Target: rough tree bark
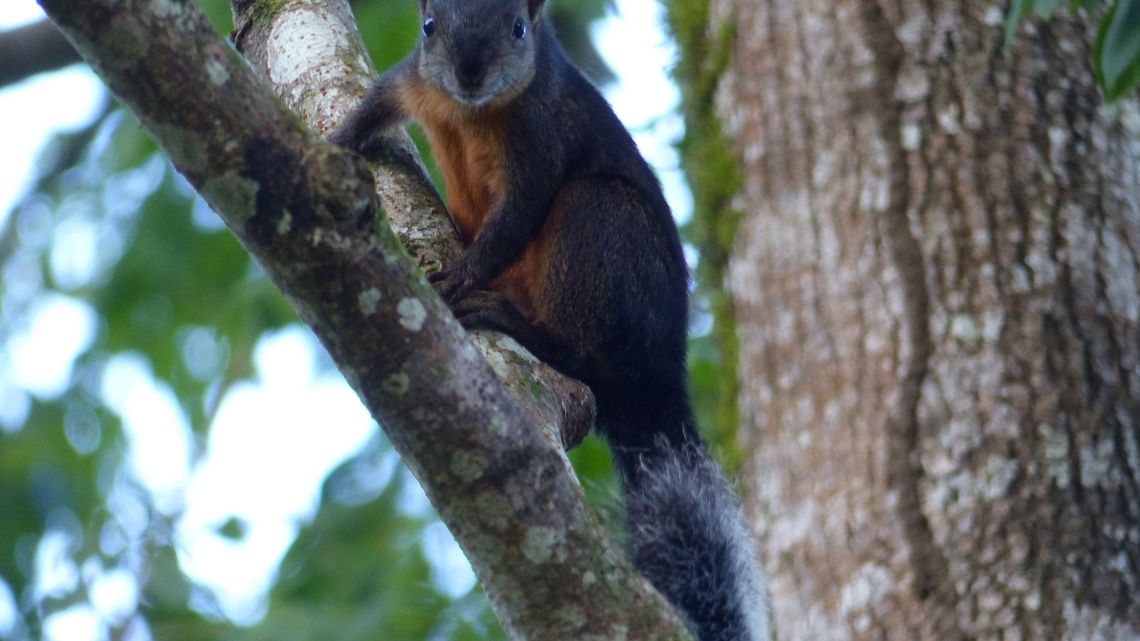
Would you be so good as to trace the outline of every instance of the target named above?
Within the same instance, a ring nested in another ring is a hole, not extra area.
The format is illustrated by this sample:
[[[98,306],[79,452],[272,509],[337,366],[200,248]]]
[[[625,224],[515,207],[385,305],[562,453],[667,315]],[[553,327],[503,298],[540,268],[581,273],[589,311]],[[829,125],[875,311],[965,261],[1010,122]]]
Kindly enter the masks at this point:
[[[737,305],[740,341],[741,410],[750,453],[746,468],[773,596],[775,626],[780,640],[915,639],[1119,640],[1140,638],[1140,186],[1140,115],[1135,98],[1105,107],[1088,65],[1092,26],[1084,20],[1029,21],[1008,58],[1002,55],[1005,3],[853,0],[713,0],[711,34],[730,24],[736,30],[728,67],[720,79],[716,105],[742,163],[745,186],[733,206],[745,213],[728,277]]]
[[[226,223],[311,328],[393,442],[466,553],[512,639],[687,639],[680,619],[610,543],[587,507],[557,438],[548,438],[496,375],[429,286],[387,226],[388,217],[373,193],[374,179],[360,160],[326,143],[278,101],[225,41],[218,37],[191,0],[41,0],[41,5],[118,98],[132,109],[174,163]],[[342,31],[322,42],[308,40],[312,56],[344,54]],[[328,8],[340,0],[296,0],[292,4]],[[291,71],[336,68],[337,63],[302,63]],[[288,3],[276,0],[263,4],[262,19]],[[319,108],[305,116],[321,118],[321,100],[302,103]],[[333,8],[323,20],[348,13]]]

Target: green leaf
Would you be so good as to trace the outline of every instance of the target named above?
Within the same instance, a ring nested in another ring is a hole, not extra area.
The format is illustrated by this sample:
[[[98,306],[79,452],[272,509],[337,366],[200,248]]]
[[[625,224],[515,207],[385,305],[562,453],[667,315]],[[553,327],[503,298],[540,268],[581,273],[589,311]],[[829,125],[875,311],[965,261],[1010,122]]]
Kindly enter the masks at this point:
[[[233,29],[232,10],[230,3],[223,0],[201,0],[198,4],[219,33],[223,36],[230,33]]]
[[[1005,23],[1005,30],[1003,46],[1003,54],[1009,57],[1012,46],[1016,38],[1016,32],[1026,14],[1034,9],[1037,0],[1016,0],[1011,7]],[[1048,2],[1051,0],[1044,0]]]
[[[1050,18],[1059,3],[1059,0],[1041,0],[1038,2],[1034,3],[1033,10],[1036,15],[1041,18],[1046,20]]]
[[[1133,89],[1140,83],[1140,0],[1117,0],[1101,22],[1094,47],[1094,64],[1098,78],[1109,101],[1114,100]]]
[[[248,534],[248,525],[241,519],[230,517],[222,525],[217,531],[219,535],[228,539],[235,541],[243,539]]]

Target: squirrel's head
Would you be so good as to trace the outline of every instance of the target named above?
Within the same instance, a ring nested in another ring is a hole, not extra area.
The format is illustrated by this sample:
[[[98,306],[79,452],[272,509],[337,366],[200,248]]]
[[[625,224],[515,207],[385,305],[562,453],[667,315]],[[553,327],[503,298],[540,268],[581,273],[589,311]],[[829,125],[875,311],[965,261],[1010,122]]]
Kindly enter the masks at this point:
[[[537,38],[544,27],[541,18],[544,0],[420,0],[422,27],[419,62],[421,77],[462,103],[474,107],[508,102],[524,90],[534,76]]]

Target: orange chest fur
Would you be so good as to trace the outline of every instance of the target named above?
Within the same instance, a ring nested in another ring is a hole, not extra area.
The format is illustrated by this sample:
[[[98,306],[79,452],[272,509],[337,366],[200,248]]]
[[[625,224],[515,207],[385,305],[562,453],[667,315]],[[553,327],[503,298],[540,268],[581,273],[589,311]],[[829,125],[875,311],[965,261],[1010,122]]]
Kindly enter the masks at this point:
[[[507,192],[507,173],[504,127],[509,125],[493,115],[474,117],[463,108],[433,88],[413,84],[402,97],[409,112],[422,125],[430,140],[433,153],[444,177],[449,209],[462,234],[465,243],[470,243],[481,228],[489,213],[501,203]]]
[[[431,141],[433,154],[444,176],[450,214],[459,228],[465,244],[470,244],[482,228],[487,218],[502,202],[508,191],[508,178],[505,139],[506,128],[511,125],[506,118],[486,115],[475,117],[435,89],[419,83],[411,83],[403,88],[401,98],[408,113],[423,126]],[[545,247],[549,244],[549,230],[544,229],[513,263],[495,277],[492,288],[506,295],[522,313],[534,317],[537,313],[539,289],[543,279]]]
[[[429,130],[433,151],[445,180],[449,209],[462,234],[465,243],[470,243],[481,228],[488,215],[501,203],[507,192],[507,175],[504,148],[500,137],[496,132],[445,128],[441,130]]]

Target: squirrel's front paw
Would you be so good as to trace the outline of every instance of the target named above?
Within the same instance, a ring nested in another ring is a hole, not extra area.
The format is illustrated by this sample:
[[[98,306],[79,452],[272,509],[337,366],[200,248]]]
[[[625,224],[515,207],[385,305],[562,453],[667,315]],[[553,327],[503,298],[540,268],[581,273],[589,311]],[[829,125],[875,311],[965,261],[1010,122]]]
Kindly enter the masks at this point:
[[[488,290],[479,289],[471,292],[462,299],[451,305],[451,310],[461,324],[468,330],[477,329],[492,329],[509,333],[518,314],[512,304],[500,293]]]
[[[480,287],[481,282],[474,270],[469,267],[465,261],[461,261],[451,266],[447,266],[436,272],[428,274],[428,280],[435,288],[437,292],[448,305],[452,307],[470,293]]]

